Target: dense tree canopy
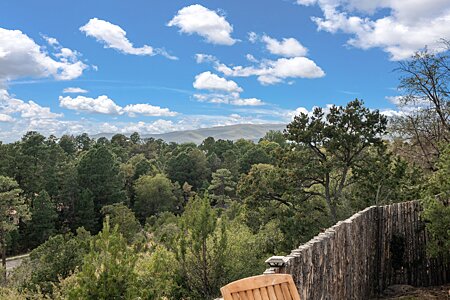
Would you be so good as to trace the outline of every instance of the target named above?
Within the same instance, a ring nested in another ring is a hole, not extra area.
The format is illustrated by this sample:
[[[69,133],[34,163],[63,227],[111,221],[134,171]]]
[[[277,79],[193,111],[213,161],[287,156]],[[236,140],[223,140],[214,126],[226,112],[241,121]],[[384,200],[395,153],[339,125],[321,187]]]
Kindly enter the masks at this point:
[[[86,134],[75,136],[45,137],[36,132],[29,132],[18,142],[0,145],[0,234],[3,256],[31,252],[30,260],[8,276],[12,283],[5,290],[18,299],[38,299],[42,296],[59,299],[211,299],[219,295],[219,287],[236,279],[262,273],[266,257],[287,253],[331,225],[370,205],[378,205],[422,198],[430,241],[430,254],[443,256],[448,248],[448,160],[448,145],[442,135],[438,155],[429,162],[439,161],[430,169],[424,156],[412,158],[406,151],[417,146],[409,134],[404,140],[397,130],[393,139],[387,139],[387,119],[379,111],[366,108],[359,99],[342,106],[334,106],[295,116],[284,132],[270,131],[257,142],[242,139],[235,141],[207,138],[200,145],[169,143],[151,138],[145,139],[135,132],[130,136],[118,133],[110,139],[103,137],[94,140]],[[437,108],[429,111],[434,114],[427,126],[438,120]],[[443,92],[438,97],[447,99]]]

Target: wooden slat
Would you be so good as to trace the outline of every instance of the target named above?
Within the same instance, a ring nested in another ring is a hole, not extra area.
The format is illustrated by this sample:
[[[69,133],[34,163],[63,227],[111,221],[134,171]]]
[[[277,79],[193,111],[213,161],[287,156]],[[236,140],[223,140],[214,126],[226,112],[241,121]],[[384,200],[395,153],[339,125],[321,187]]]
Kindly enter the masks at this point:
[[[248,300],[247,296],[245,291],[242,291],[237,294],[239,294],[240,300]]]
[[[262,297],[262,300],[270,300],[267,289],[266,287],[264,287],[260,288],[260,289]]]
[[[292,300],[292,298],[291,294],[289,290],[289,284],[287,283],[283,283],[282,282],[281,287],[284,297],[285,300]]]
[[[253,291],[254,299],[257,300],[262,300],[262,297],[259,289],[254,289]]]
[[[247,295],[247,299],[250,300],[255,300],[253,292],[253,290],[248,290],[246,291]]]
[[[274,285],[275,295],[276,293],[276,299],[279,300],[284,300],[284,298],[281,288],[280,284],[276,285]]]
[[[232,296],[232,300],[240,300],[240,297],[238,293],[233,293]]]
[[[271,285],[267,287],[268,292],[269,296],[269,299],[272,300],[277,300],[276,293],[275,295],[274,287]]]

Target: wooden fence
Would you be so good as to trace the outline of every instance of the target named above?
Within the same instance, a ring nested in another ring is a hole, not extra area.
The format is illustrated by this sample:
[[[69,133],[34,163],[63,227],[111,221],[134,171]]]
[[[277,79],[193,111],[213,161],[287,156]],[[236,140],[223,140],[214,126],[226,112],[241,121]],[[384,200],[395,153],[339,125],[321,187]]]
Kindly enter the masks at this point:
[[[268,269],[265,273],[285,273],[292,274],[302,299],[368,299],[379,294],[389,286],[395,284],[406,284],[417,286],[441,285],[450,282],[450,265],[444,263],[442,259],[430,259],[426,254],[427,237],[424,224],[420,217],[421,205],[416,201],[407,202],[383,206],[372,206],[333,226],[298,248],[292,251],[290,255],[283,257],[284,266]]]

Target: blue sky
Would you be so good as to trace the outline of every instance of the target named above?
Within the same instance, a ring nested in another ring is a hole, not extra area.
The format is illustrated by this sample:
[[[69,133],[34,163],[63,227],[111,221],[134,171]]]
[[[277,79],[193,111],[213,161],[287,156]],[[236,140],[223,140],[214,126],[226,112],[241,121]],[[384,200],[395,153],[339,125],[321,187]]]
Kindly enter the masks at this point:
[[[204,1],[30,1],[0,1],[0,141],[16,141],[28,130],[37,130],[45,134],[120,132],[154,133],[240,123],[288,123],[296,112],[311,110],[312,106],[341,105],[355,98],[364,99],[367,106],[391,113],[397,109],[390,100],[402,92],[396,90],[398,75],[394,70],[400,60],[406,59],[415,51],[426,45],[439,52],[438,39],[450,37],[450,3],[442,0],[419,1],[379,0],[314,0]]]

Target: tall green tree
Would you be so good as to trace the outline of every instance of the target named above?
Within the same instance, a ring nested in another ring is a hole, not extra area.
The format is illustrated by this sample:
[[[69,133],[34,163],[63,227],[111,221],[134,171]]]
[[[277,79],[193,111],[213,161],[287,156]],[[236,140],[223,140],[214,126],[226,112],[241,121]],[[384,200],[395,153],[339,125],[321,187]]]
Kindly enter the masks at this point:
[[[81,157],[77,167],[78,175],[78,181],[80,186],[91,191],[93,196],[95,209],[99,221],[100,218],[100,209],[105,205],[126,201],[126,194],[123,188],[124,186],[123,177],[120,171],[119,163],[117,160],[115,155],[105,146],[95,146],[83,155]]]
[[[197,198],[190,201],[187,206],[181,220],[181,232],[179,240],[179,249],[178,258],[181,265],[183,281],[193,297],[193,299],[211,299],[217,295],[220,287],[224,284],[224,276],[226,260],[227,237],[225,223],[218,221],[216,213],[209,203],[208,199]]]
[[[431,176],[427,184],[427,187],[424,192],[422,203],[424,210],[422,216],[425,220],[429,236],[428,247],[428,252],[434,257],[443,257],[448,262],[450,262],[450,177],[450,143],[441,151],[441,155],[437,167],[438,171]]]
[[[161,212],[168,211],[174,212],[178,204],[178,200],[174,193],[174,186],[168,178],[161,174],[158,174],[154,176],[145,175],[140,177],[135,183],[134,187],[136,195],[133,209],[141,223],[144,223],[149,216],[154,215]]]
[[[208,167],[208,162],[206,157],[204,153],[198,149],[189,147],[184,151],[173,157],[168,161],[167,170],[168,177],[173,181],[181,183],[187,182],[193,186],[196,190],[202,187],[205,181],[207,180],[211,173],[210,169]]]
[[[287,165],[282,167],[290,168],[294,165],[297,184],[302,186],[305,194],[320,196],[325,200],[330,210],[333,222],[337,221],[337,208],[341,203],[342,194],[347,187],[352,184],[349,178],[352,168],[365,159],[366,150],[370,147],[374,148],[383,147],[381,136],[386,132],[387,118],[381,114],[378,110],[372,111],[364,106],[362,101],[357,99],[344,106],[332,106],[327,113],[321,108],[315,108],[311,115],[302,113],[294,118],[285,131],[286,138],[290,141],[290,148],[287,152]],[[316,185],[320,189],[313,189]]]
[[[95,213],[94,198],[93,194],[88,188],[84,188],[74,202],[74,215],[73,230],[74,230],[80,227],[84,227],[87,231],[91,232],[95,232],[97,223],[97,217]]]
[[[40,244],[47,240],[50,236],[54,235],[56,231],[56,221],[58,217],[55,204],[54,204],[49,195],[44,189],[33,200],[31,210],[31,215],[32,217],[30,229],[31,230],[30,234],[31,244],[35,247]]]
[[[210,186],[209,185],[208,190],[211,200],[213,201],[213,205],[217,205],[223,207],[227,201],[231,200],[231,199],[235,194],[235,190],[236,182],[234,182],[232,174],[229,170],[225,169],[219,169],[212,174],[212,178]]]
[[[135,267],[137,257],[135,251],[127,245],[125,238],[119,233],[117,227],[111,228],[109,224],[108,218],[106,218],[102,230],[91,242],[89,251],[85,256],[80,271],[74,275],[73,281],[73,285],[69,285],[65,291],[67,299],[97,299],[101,300],[114,299],[133,299],[133,291],[136,278]]]
[[[119,233],[126,239],[128,243],[132,243],[137,237],[138,233],[140,233],[142,229],[132,210],[130,209],[122,203],[118,203],[110,205],[104,206],[101,211],[104,216],[108,216],[110,221],[111,226],[115,227],[117,224]]]
[[[20,219],[25,219],[29,218],[29,212],[28,207],[25,203],[24,199],[21,195],[22,191],[16,181],[11,178],[3,176],[0,176],[0,240],[2,263],[3,270],[4,270],[6,276],[6,258],[7,240],[12,231],[17,229]]]

